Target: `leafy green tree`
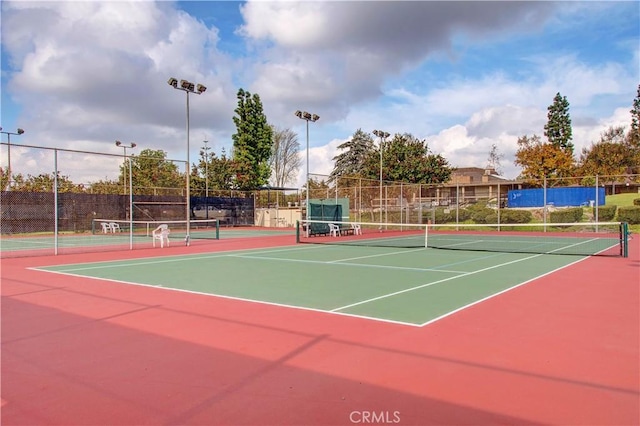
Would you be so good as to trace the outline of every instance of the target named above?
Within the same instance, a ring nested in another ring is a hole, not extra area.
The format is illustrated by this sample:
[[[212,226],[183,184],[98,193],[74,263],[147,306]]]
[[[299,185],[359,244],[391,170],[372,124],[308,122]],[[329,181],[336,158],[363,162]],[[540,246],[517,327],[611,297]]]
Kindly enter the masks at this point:
[[[291,129],[281,129],[272,127],[273,137],[273,143],[270,164],[272,172],[272,180],[275,187],[283,187],[290,183],[294,183],[297,174],[302,164],[302,160],[300,156],[300,144],[296,135]]]
[[[329,179],[333,181],[337,178],[346,176],[350,177],[355,176],[361,176],[364,171],[367,160],[370,155],[376,151],[374,141],[370,134],[358,129],[349,140],[343,143],[336,148],[343,151],[333,158],[334,164],[334,168],[330,175]]]
[[[206,192],[207,183],[205,180],[205,175],[208,175],[208,186],[210,191],[221,190],[228,190],[234,188],[235,166],[232,160],[226,156],[225,150],[223,147],[220,158],[214,153],[209,154],[207,159],[204,151],[200,150],[200,158],[194,174],[192,174],[191,183],[193,188],[200,191],[204,195]]]
[[[553,104],[548,107],[548,121],[544,128],[544,134],[550,143],[564,151],[573,152],[574,146],[572,142],[572,133],[571,120],[569,112],[569,103],[566,98],[558,92],[554,98]]]
[[[54,192],[55,178],[55,173],[49,174],[40,174],[36,176],[28,174],[26,178],[21,175],[14,175],[14,185],[12,189],[16,191],[31,192]],[[76,185],[66,176],[58,174],[57,183],[57,190],[59,193],[72,192],[84,192],[84,187],[81,185]]]
[[[382,180],[399,181],[410,183],[442,183],[449,180],[453,169],[442,155],[432,153],[425,141],[418,139],[408,133],[395,135],[392,140],[386,141],[382,146]],[[374,179],[380,176],[380,150],[373,150],[367,157],[363,170],[363,177]]]
[[[562,178],[571,177],[574,173],[574,160],[571,152],[551,143],[544,143],[538,135],[534,135],[530,137],[525,135],[519,138],[517,142],[518,146],[514,163],[523,169],[520,175],[520,179],[534,182],[538,185],[541,185],[544,178],[551,179],[557,179],[554,183],[559,184],[563,183]]]
[[[115,180],[108,180],[99,180],[95,182],[91,182],[87,188],[86,187],[86,192],[94,194],[117,194],[122,192],[123,184]],[[128,194],[128,188],[127,191]]]
[[[319,199],[327,198],[328,191],[330,190],[330,186],[327,181],[323,179],[315,178],[309,178],[308,185],[310,190],[309,194],[309,198],[321,198]],[[306,182],[303,186],[304,190],[302,195],[306,198]]]
[[[6,167],[0,167],[0,190],[2,191],[6,191],[9,186],[10,182],[10,170]]]
[[[272,153],[273,137],[272,127],[268,124],[259,95],[240,89],[237,94],[238,103],[233,120],[237,129],[237,133],[233,134],[233,159],[236,166],[236,189],[247,190],[258,188],[267,184],[271,173],[269,161]]]
[[[620,175],[625,173],[629,167],[635,166],[633,152],[626,143],[626,136],[624,131],[624,127],[611,127],[601,135],[600,141],[582,149],[582,153],[579,162],[579,173],[584,176],[607,175]]]
[[[134,189],[134,193],[141,194],[152,194],[157,193],[157,188],[168,188],[177,189],[185,187],[186,179],[184,174],[180,172],[178,166],[173,162],[166,159],[166,152],[162,150],[156,150],[146,149],[141,151],[138,156],[134,155],[131,156],[132,182]],[[126,161],[120,168],[120,175],[119,180],[120,186],[124,184],[125,167],[130,167]]]

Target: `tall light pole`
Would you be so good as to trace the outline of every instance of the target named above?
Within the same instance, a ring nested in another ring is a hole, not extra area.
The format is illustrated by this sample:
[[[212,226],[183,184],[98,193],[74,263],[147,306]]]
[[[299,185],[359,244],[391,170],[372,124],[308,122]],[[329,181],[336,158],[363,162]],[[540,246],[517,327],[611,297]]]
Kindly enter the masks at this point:
[[[189,157],[190,143],[190,119],[189,96],[190,93],[201,95],[203,93],[207,90],[206,86],[199,84],[195,84],[186,80],[180,80],[180,86],[178,86],[178,79],[171,77],[167,83],[175,89],[184,91],[186,94],[186,128],[187,140],[186,177],[186,207],[187,219],[186,228],[185,245],[189,245],[190,241],[190,222],[191,218],[190,199],[190,161]]]
[[[380,208],[380,223],[384,222],[383,221],[382,216],[382,195],[383,177],[382,173],[383,167],[383,146],[386,138],[390,136],[390,133],[380,130],[375,130],[371,133],[380,138],[380,163],[379,174],[380,186],[379,190]]]
[[[127,176],[127,172],[126,161],[127,155],[126,151],[128,148],[131,149],[137,146],[135,143],[131,143],[128,145],[123,144],[121,141],[117,140],[115,142],[116,147],[117,146],[123,148],[124,152],[123,159],[124,159],[123,166],[123,173],[124,171],[123,179],[123,183],[124,193],[126,196]]]
[[[0,133],[8,135],[7,136],[8,141],[7,152],[8,167],[7,171],[8,183],[10,184],[11,176],[11,166],[10,153],[11,145],[10,136],[13,135],[21,135],[25,132],[22,128],[18,128],[16,132],[14,132],[2,131],[2,127],[0,127]],[[7,186],[10,188],[10,185]]]
[[[306,121],[306,219],[309,219],[309,194],[310,190],[309,183],[309,121],[315,122],[320,118],[318,115],[303,111],[298,110],[294,113],[297,117]]]
[[[202,147],[203,151],[204,151],[205,163],[205,192],[207,198],[208,196],[208,167],[209,157],[208,150],[209,152],[210,148],[208,145],[209,140],[204,140],[203,143],[204,143],[204,147]]]

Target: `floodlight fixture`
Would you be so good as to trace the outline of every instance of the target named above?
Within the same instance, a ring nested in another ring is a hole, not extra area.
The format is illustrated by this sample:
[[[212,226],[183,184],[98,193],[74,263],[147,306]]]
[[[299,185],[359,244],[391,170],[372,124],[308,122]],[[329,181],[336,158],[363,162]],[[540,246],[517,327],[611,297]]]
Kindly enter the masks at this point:
[[[177,87],[178,80],[177,79],[172,77],[173,78],[169,78],[168,83],[170,85],[174,87],[174,88],[178,88]]]

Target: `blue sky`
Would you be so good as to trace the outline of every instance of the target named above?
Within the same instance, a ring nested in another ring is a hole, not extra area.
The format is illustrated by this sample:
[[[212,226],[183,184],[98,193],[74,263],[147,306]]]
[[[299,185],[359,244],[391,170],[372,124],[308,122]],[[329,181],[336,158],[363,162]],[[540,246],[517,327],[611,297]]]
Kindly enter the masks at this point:
[[[611,125],[630,125],[629,111],[640,81],[640,3],[634,1],[508,2],[338,2],[284,1],[110,2],[2,1],[2,126],[6,132],[21,127],[27,132],[11,142],[120,154],[114,140],[135,141],[140,149],[163,149],[174,159],[186,159],[184,93],[173,90],[166,83],[170,76],[207,85],[206,94],[191,97],[191,161],[195,159],[204,139],[210,140],[215,152],[230,152],[236,94],[240,87],[260,95],[270,124],[298,132],[302,157],[306,157],[305,123],[293,115],[299,109],[318,114],[322,118],[310,127],[310,173],[330,173],[337,147],[358,129],[408,133],[426,140],[433,152],[444,155],[454,167],[485,166],[493,143],[504,156],[501,164],[505,177],[516,177],[520,171],[513,163],[518,136],[543,133],[547,109],[558,91],[569,100],[576,153],[598,139],[601,132]],[[62,172],[77,182],[116,177],[116,159],[98,164],[80,162]],[[16,172],[41,174],[31,153],[11,150],[12,167]],[[292,185],[301,185],[304,170]]]

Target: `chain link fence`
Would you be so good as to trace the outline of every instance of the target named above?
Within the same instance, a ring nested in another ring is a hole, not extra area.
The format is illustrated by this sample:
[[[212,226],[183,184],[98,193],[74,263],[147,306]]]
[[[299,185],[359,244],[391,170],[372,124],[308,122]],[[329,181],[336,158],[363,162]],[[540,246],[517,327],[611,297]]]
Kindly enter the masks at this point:
[[[511,223],[515,220],[527,220],[545,223],[550,220],[550,212],[569,206],[559,206],[549,201],[554,191],[566,188],[569,193],[580,188],[585,189],[583,198],[573,206],[584,208],[583,221],[612,220],[615,215],[604,214],[605,197],[619,194],[637,194],[640,199],[640,175],[627,174],[623,175],[570,177],[535,180],[510,180],[487,176],[474,180],[464,176],[453,176],[451,181],[444,184],[412,184],[354,177],[342,177],[334,179],[322,174],[309,174],[310,184],[309,199],[314,200],[348,199],[349,219],[359,222],[375,222],[401,224],[478,222],[483,223]],[[535,204],[520,208],[513,205],[509,198],[519,191],[539,188],[541,195]],[[515,211],[526,211],[530,213],[512,213]]]
[[[134,231],[134,222],[150,224],[163,221],[212,220],[231,226],[254,224],[254,197],[250,194],[209,193],[209,197],[193,192],[188,205],[186,195],[186,161],[136,156],[128,156],[36,146],[1,144],[8,157],[10,148],[12,162],[3,167],[2,188],[0,195],[0,253],[2,257],[11,257],[141,248],[151,247],[152,240],[147,233],[138,236]],[[129,232],[104,234],[100,225],[110,221],[117,223],[130,222]]]

